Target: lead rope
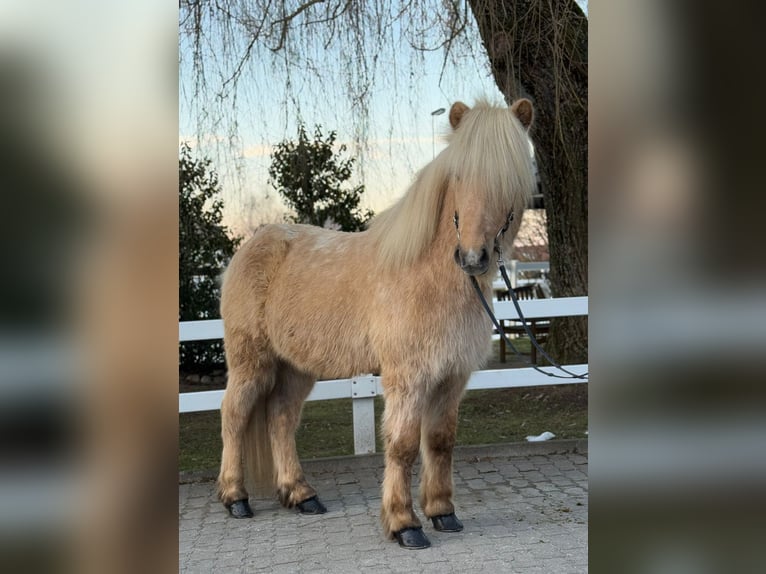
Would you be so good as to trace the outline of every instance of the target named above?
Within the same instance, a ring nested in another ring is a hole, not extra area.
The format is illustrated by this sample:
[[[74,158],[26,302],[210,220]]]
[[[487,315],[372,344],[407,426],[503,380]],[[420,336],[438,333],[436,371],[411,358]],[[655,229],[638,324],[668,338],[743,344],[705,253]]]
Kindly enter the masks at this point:
[[[509,227],[514,217],[513,209],[509,214],[505,224],[496,235],[494,245],[494,250],[497,254],[497,264],[521,323],[531,343],[546,360],[555,368],[567,374],[560,375],[546,371],[525,359],[525,362],[537,371],[550,377],[565,379],[575,379],[588,380],[588,372],[581,374],[574,373],[566,369],[550,357],[541,346],[530,329],[523,314],[507,273],[500,245],[500,241]],[[506,343],[517,355],[522,356],[506,336],[503,329],[486,300],[475,276],[470,276],[471,284],[478,295],[484,309],[500,335]],[[456,229],[458,225],[458,216],[456,212],[454,219]]]

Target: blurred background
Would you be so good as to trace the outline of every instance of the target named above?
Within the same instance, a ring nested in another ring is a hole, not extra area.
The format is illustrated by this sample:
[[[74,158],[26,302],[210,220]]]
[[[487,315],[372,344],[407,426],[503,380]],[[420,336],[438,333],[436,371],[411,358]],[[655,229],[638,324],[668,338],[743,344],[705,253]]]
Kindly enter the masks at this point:
[[[590,48],[591,75],[589,140],[591,173],[590,382],[590,566],[598,572],[756,572],[763,565],[764,514],[766,413],[764,268],[763,183],[757,152],[763,120],[761,84],[751,76],[762,45],[753,14],[723,3],[605,2],[591,5]]]
[[[178,6],[144,1],[122,4],[79,1],[73,4],[5,2],[0,19],[0,105],[3,279],[0,289],[0,437],[0,543],[3,571],[173,571],[177,569],[177,321]],[[766,359],[766,267],[761,142],[764,128],[760,16],[751,5],[647,1],[589,2],[590,310],[590,566],[594,572],[762,572],[766,470]]]
[[[763,48],[754,13],[720,3],[671,3],[650,1],[590,3],[590,123],[589,127],[591,268],[590,281],[590,567],[597,572],[756,572],[763,567],[764,514],[766,393],[763,350],[766,346],[764,226],[758,222],[764,209],[763,184],[758,151],[763,123],[761,83],[751,73]]]
[[[177,571],[177,392],[174,379],[177,366],[177,141],[177,6],[168,2],[84,3],[4,2],[0,8],[0,189],[2,193],[2,285],[0,289],[0,437],[0,570],[7,572],[64,571],[70,572]]]

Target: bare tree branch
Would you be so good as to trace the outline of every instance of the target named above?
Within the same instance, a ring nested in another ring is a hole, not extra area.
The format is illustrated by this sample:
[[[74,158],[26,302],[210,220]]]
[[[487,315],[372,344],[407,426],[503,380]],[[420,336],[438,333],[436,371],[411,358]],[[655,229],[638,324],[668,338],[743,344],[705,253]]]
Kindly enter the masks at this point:
[[[279,41],[276,47],[270,49],[274,52],[278,52],[283,48],[286,38],[289,26],[293,19],[294,19],[312,6],[318,4],[323,3],[327,0],[310,0],[299,7],[292,13],[282,18],[275,21],[271,24],[271,28],[281,25],[281,29]]]

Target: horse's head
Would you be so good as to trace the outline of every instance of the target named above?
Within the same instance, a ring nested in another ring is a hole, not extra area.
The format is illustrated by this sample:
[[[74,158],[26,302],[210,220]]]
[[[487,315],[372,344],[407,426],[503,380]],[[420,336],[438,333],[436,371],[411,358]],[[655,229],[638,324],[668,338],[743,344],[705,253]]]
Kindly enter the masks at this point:
[[[450,186],[454,203],[454,219],[458,242],[454,255],[456,262],[467,275],[482,275],[488,270],[495,237],[508,220],[511,211],[515,211],[516,226],[509,235],[513,236],[521,218],[521,213],[535,181],[533,173],[528,140],[526,133],[532,121],[533,109],[530,100],[520,99],[507,109],[479,105],[472,109],[458,101],[450,108],[449,119],[453,132],[450,137],[451,167]]]

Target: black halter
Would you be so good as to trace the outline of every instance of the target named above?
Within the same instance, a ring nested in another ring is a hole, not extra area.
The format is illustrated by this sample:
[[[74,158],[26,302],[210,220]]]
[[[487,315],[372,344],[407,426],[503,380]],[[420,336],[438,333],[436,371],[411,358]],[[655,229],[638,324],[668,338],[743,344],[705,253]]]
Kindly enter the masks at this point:
[[[577,374],[567,370],[549,356],[539,343],[529,327],[520,307],[519,303],[508,276],[503,257],[500,242],[514,218],[514,213],[511,209],[505,223],[495,236],[494,251],[497,255],[497,264],[521,323],[531,343],[553,367],[565,373],[567,375],[558,375],[544,370],[530,362],[525,360],[532,368],[550,377],[566,379],[577,379],[588,380],[588,373]],[[505,342],[517,355],[522,356],[506,336],[503,329],[486,300],[475,276],[470,276],[471,283],[479,298],[485,310],[498,332]],[[456,211],[453,219],[458,235],[458,241],[460,238],[458,226],[459,218]]]

